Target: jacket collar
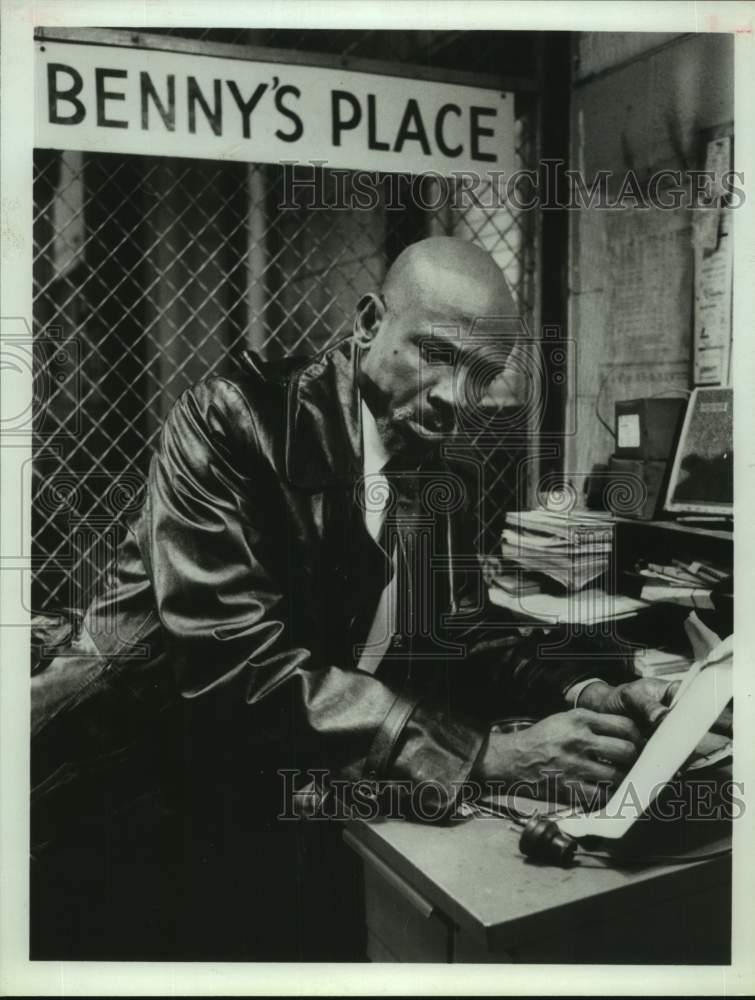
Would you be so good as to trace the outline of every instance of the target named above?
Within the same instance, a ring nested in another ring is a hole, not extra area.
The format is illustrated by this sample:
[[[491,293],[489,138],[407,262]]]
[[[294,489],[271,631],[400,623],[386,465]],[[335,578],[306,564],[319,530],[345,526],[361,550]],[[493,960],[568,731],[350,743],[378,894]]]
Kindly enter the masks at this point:
[[[361,400],[356,381],[357,351],[352,339],[348,338],[325,351],[290,377],[287,390],[285,467],[287,479],[292,486],[312,491],[351,486],[362,476],[362,447]]]

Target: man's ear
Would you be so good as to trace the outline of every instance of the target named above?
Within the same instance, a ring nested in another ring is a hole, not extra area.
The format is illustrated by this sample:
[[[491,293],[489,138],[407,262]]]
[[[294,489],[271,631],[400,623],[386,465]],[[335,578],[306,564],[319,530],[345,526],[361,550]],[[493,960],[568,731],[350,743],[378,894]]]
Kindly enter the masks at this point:
[[[353,331],[355,340],[360,348],[367,350],[377,333],[386,310],[385,304],[381,296],[374,293],[368,293],[360,298],[356,308]]]

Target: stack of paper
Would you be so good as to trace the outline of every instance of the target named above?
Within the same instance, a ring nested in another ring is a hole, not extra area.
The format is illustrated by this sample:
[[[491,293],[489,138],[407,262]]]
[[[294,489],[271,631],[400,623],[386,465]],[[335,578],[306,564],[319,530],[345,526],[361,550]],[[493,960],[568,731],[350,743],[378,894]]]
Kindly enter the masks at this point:
[[[560,595],[544,593],[537,594],[513,595],[492,584],[488,590],[490,601],[497,606],[553,627],[566,624],[587,626],[631,617],[650,606],[640,599],[609,593],[598,587],[588,588],[578,593],[570,592]]]
[[[640,595],[643,599],[654,603],[659,602],[672,603],[694,608],[709,610],[714,607],[711,596],[711,588],[726,578],[727,573],[709,564],[701,562],[685,563],[679,560],[672,560],[670,564],[661,564],[649,562],[638,571],[643,580]]]
[[[536,580],[524,574],[519,574],[511,572],[505,573],[494,574],[489,581],[491,585],[504,591],[509,594],[523,596],[541,593],[541,586]]]
[[[610,514],[578,513],[561,514],[543,509],[507,514],[506,527],[502,535],[502,553],[504,560],[521,568],[528,573],[541,574],[552,579],[568,591],[577,591],[604,574],[608,568],[613,542],[613,522]]]
[[[613,515],[609,512],[573,511],[565,513],[542,509],[528,511],[510,512],[505,516],[507,524],[527,530],[540,531],[548,535],[559,536],[563,538],[575,538],[575,536],[612,538],[614,521]]]
[[[693,659],[686,655],[656,648],[649,648],[637,650],[634,657],[634,669],[638,675],[644,677],[677,678],[686,672],[692,665]]]

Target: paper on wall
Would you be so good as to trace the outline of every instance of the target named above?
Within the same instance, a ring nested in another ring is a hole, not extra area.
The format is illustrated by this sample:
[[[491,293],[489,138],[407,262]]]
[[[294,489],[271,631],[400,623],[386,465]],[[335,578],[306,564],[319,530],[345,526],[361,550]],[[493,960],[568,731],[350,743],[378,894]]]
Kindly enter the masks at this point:
[[[645,370],[659,363],[689,357],[690,329],[689,314],[680,309],[680,302],[690,301],[693,277],[689,248],[691,239],[692,219],[688,209],[669,211],[658,208],[607,213],[605,219],[608,266],[609,308],[606,334],[605,355],[615,363],[641,362]]]
[[[709,194],[712,203],[710,207],[703,207],[696,211],[694,226],[694,244],[704,249],[715,249],[718,243],[720,215],[722,210],[719,206],[722,198],[726,193],[722,180],[723,175],[731,169],[731,136],[723,136],[708,142],[706,151],[705,172],[711,180]]]
[[[732,240],[729,218],[723,213],[721,217],[721,228],[719,241],[715,250],[695,249],[694,383],[698,385],[727,385],[729,381],[729,361],[731,341],[732,291],[733,262],[732,253]]]

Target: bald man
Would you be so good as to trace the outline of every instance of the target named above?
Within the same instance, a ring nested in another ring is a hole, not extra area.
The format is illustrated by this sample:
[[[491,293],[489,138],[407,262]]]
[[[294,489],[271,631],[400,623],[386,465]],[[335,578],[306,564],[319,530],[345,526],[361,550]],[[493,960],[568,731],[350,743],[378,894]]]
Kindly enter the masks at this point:
[[[168,416],[149,471],[143,504],[119,549],[109,588],[91,606],[74,647],[33,678],[33,770],[39,780],[53,769],[60,744],[89,759],[133,744],[135,732],[169,732],[151,764],[156,771],[168,742],[183,769],[187,801],[202,787],[201,807],[183,804],[185,829],[210,822],[206,842],[221,852],[251,829],[282,830],[270,818],[297,814],[292,801],[324,808],[317,794],[341,781],[397,782],[404,811],[428,820],[445,816],[470,778],[526,782],[535,794],[551,772],[590,791],[615,785],[637,755],[648,715],[662,711],[659,688],[633,684],[615,661],[598,670],[591,659],[541,664],[516,630],[488,629],[474,571],[474,504],[458,453],[466,419],[491,415],[515,402],[506,368],[517,312],[500,271],[488,253],[460,240],[434,237],[409,247],[391,267],[381,291],[365,295],[357,305],[353,336],[304,364],[266,365],[247,353],[236,371],[204,380],[183,394]],[[518,735],[489,734],[491,719],[523,710],[546,718]],[[457,499],[443,505],[432,483]]]

